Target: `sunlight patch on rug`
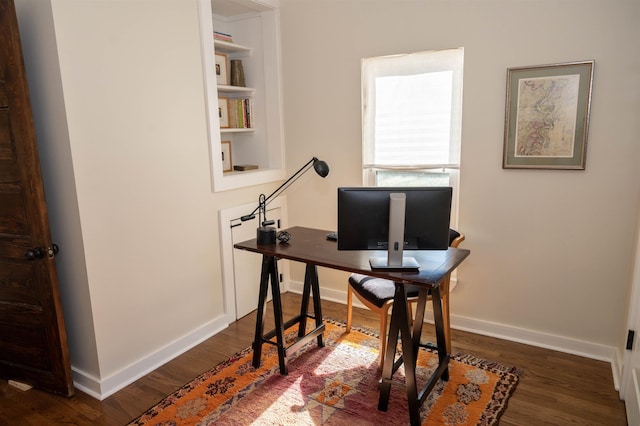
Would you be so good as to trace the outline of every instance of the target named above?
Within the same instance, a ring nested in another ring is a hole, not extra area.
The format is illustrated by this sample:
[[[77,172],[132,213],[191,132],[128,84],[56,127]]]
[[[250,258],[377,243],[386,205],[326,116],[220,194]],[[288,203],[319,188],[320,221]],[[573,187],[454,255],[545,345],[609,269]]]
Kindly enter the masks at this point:
[[[378,410],[378,339],[376,334],[367,330],[355,328],[347,334],[343,323],[326,320],[325,347],[320,349],[314,340],[289,358],[289,375],[280,376],[275,346],[264,345],[261,367],[254,369],[251,365],[253,350],[247,348],[209,371],[201,375],[166,398],[132,422],[129,426],[214,425],[408,425],[409,419],[402,367],[395,375],[387,413]],[[421,408],[422,425],[491,425],[496,424],[518,382],[517,370],[463,354],[453,354],[449,363],[450,378],[449,382],[439,381]],[[418,384],[424,383],[438,363],[437,352],[421,348],[418,358]],[[288,332],[288,339],[294,338],[296,331]]]

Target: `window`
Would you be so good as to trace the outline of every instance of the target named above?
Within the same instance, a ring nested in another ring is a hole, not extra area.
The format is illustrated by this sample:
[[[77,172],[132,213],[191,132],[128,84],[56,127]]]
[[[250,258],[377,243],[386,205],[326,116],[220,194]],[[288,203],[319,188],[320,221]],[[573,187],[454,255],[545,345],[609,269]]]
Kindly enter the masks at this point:
[[[370,186],[453,186],[454,198],[452,208],[452,226],[456,226],[461,129],[463,66],[463,48],[362,59],[363,168],[364,184]]]

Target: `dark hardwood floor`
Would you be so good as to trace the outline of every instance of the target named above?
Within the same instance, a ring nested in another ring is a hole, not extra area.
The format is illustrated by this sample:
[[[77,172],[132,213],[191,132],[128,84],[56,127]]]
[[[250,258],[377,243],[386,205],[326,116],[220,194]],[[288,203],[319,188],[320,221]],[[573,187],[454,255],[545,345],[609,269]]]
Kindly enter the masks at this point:
[[[452,330],[453,352],[463,352],[488,360],[492,360],[523,369],[520,383],[509,401],[508,407],[501,420],[501,425],[626,425],[625,407],[614,388],[610,365],[603,362],[460,331]],[[0,381],[0,425],[125,425],[164,397],[203,372],[251,344],[255,322],[255,312],[235,322],[225,330],[103,401],[99,401],[79,391],[71,398],[59,397],[36,390],[21,391],[9,386],[6,381]],[[376,329],[379,319],[369,311],[356,308],[354,312],[354,324]],[[346,306],[323,300],[323,313],[326,318],[346,319]],[[285,315],[289,318],[297,313],[300,295],[288,293],[282,296]],[[434,341],[432,327],[424,325],[424,340]],[[267,324],[271,329],[272,319],[268,318]]]

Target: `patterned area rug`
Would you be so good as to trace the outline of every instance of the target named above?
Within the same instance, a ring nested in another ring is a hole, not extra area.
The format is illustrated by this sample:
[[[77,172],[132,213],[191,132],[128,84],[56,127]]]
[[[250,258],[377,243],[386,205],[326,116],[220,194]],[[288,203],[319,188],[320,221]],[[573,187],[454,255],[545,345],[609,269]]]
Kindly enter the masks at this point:
[[[247,348],[194,380],[163,400],[129,425],[350,425],[407,425],[409,420],[402,368],[395,374],[388,411],[383,413],[377,409],[378,397],[378,338],[374,332],[353,328],[347,335],[344,324],[326,320],[325,348],[318,348],[315,339],[288,359],[289,375],[280,376],[275,348],[271,345],[263,345],[262,365],[257,370],[251,366],[252,350]],[[462,354],[453,354],[449,363],[450,379],[447,383],[440,380],[421,408],[422,425],[496,425],[518,380],[515,369]],[[437,353],[421,348],[418,360],[418,383],[422,386],[437,362]],[[292,339],[296,332],[290,331],[287,335]]]

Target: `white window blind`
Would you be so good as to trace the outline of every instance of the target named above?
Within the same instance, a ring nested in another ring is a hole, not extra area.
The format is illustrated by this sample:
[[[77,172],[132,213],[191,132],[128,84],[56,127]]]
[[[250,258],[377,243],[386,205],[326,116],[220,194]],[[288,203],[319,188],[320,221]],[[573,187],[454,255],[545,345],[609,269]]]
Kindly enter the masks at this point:
[[[463,66],[463,48],[362,59],[363,152],[364,169],[455,169],[459,168],[461,129]]]

